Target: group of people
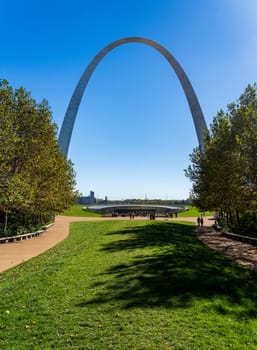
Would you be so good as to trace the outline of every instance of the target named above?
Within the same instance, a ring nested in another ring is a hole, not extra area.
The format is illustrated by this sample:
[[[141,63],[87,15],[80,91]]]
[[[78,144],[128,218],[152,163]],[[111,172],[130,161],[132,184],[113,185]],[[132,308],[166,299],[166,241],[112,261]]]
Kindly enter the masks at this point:
[[[149,216],[150,220],[155,220],[155,213],[150,213]],[[130,220],[133,220],[135,216],[135,213],[131,213],[129,214]],[[146,216],[145,214],[144,216]]]
[[[199,217],[198,215],[197,220],[197,224],[198,228],[199,226],[203,226],[204,222],[203,216]]]

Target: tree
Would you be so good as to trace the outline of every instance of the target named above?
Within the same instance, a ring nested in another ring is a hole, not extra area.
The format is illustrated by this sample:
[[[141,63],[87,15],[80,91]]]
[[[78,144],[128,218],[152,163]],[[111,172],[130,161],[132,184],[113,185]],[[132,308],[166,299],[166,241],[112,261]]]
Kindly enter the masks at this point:
[[[226,112],[220,111],[214,119],[209,132],[205,138],[205,153],[201,154],[196,148],[190,156],[191,164],[186,171],[186,176],[193,182],[192,194],[195,204],[204,209],[217,210],[225,217],[227,225],[231,228],[242,231],[242,219],[247,212],[252,217],[256,217],[257,205],[257,110],[257,89],[255,84],[252,86],[249,85],[236,103],[229,104]]]
[[[47,216],[60,212],[75,202],[75,175],[72,168],[72,164],[65,158],[60,149],[57,139],[57,127],[52,121],[52,113],[45,99],[38,105],[24,88],[13,90],[6,80],[0,80],[0,87],[0,203],[0,212],[2,216],[3,231],[7,232],[8,214],[13,214],[18,225],[38,224],[45,220]],[[17,218],[22,217],[22,222]]]

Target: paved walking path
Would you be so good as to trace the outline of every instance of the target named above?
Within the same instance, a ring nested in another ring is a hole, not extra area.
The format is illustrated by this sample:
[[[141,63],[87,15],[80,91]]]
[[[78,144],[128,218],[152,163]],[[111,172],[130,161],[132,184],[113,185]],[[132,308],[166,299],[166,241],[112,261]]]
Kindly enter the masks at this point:
[[[37,237],[27,240],[19,241],[12,243],[0,244],[0,272],[4,271],[12,267],[30,259],[42,253],[51,248],[64,239],[68,236],[69,232],[69,226],[71,222],[82,221],[89,221],[112,220],[128,220],[128,217],[119,217],[115,218],[111,217],[78,217],[60,216],[56,216],[54,225],[49,228],[45,233]],[[195,218],[178,218],[177,220],[195,221]],[[136,217],[135,220],[146,220],[146,218]]]
[[[88,217],[78,217],[56,216],[54,225],[48,229],[45,233],[38,237],[27,240],[19,241],[14,243],[0,244],[0,272],[4,271],[12,267],[30,259],[48,250],[67,237],[69,233],[69,226],[71,222],[80,221],[122,220],[127,220],[129,219],[120,217],[116,218]],[[210,227],[213,222],[205,218],[204,227],[198,229],[198,238],[212,248],[221,252],[230,258],[246,266],[257,270],[257,247],[244,243],[231,240],[220,236],[220,234],[210,229]],[[196,222],[196,218],[172,218],[168,221],[185,221]],[[145,220],[145,218],[137,217],[134,220]]]
[[[201,233],[201,227],[197,235],[200,240],[211,248],[221,253],[240,264],[257,271],[257,247],[250,244],[237,241],[224,237],[219,233],[209,228],[204,228]]]
[[[39,236],[28,240],[24,240],[0,245],[0,272],[4,271],[27,260],[44,252],[52,247],[67,237],[69,233],[69,226],[70,222],[77,221],[82,221],[89,220],[95,218],[73,217],[57,216],[54,225],[49,228],[46,232]]]

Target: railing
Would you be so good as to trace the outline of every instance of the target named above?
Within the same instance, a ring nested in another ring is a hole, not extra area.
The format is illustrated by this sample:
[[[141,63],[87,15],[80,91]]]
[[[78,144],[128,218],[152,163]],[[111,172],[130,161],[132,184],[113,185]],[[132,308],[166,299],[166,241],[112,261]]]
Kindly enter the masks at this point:
[[[254,245],[257,245],[257,238],[248,236],[240,235],[228,232],[222,232],[222,236],[235,240]]]
[[[15,242],[29,239],[40,236],[41,235],[49,228],[54,224],[52,222],[51,224],[44,226],[42,230],[40,230],[30,233],[28,233],[20,235],[11,236],[5,237],[0,238],[0,244],[5,243],[11,243]]]

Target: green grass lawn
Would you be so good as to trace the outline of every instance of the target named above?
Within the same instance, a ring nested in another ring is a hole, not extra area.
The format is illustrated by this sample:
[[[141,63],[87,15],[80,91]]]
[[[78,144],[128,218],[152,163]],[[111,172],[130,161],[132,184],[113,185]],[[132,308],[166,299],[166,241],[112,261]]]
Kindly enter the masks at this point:
[[[187,206],[188,210],[184,212],[178,213],[178,217],[197,217],[201,215],[203,213],[199,211],[196,207],[192,206]],[[208,211],[203,214],[206,216],[212,216],[213,213]]]
[[[152,350],[232,349],[257,349],[257,274],[240,266],[208,248],[196,239],[193,225],[162,221],[104,221],[72,223],[70,236],[51,250],[0,275],[1,296],[0,301],[0,349],[8,350],[89,349]]]
[[[64,212],[59,215],[63,215],[66,216],[83,217],[97,217],[101,216],[100,214],[91,212],[89,211],[83,210],[84,205],[75,205],[68,209]]]

